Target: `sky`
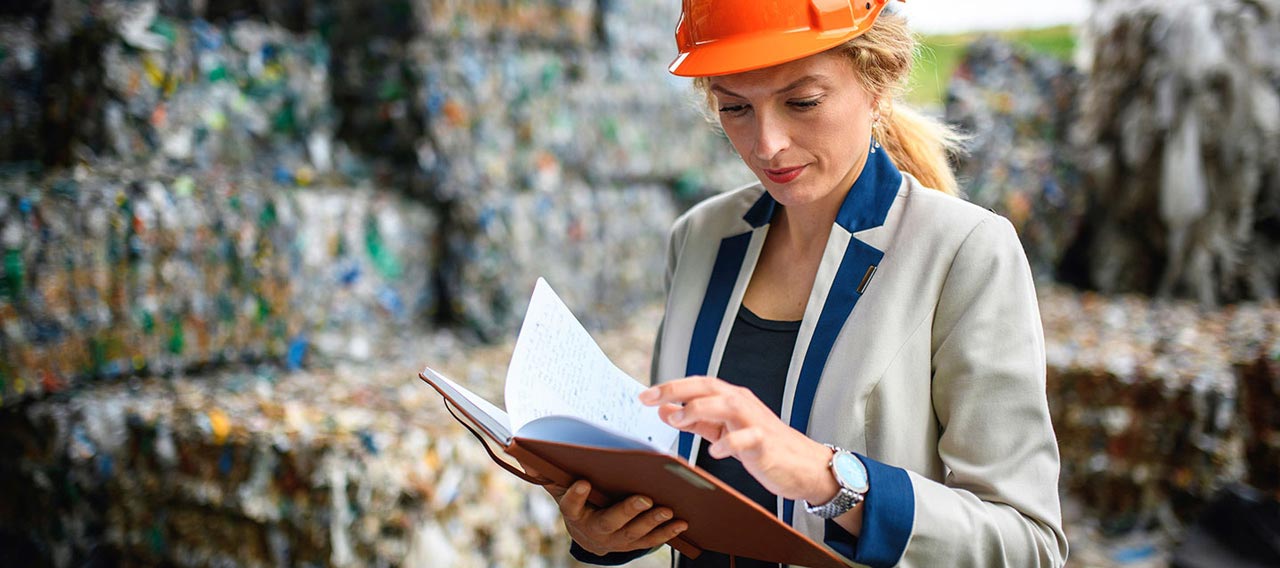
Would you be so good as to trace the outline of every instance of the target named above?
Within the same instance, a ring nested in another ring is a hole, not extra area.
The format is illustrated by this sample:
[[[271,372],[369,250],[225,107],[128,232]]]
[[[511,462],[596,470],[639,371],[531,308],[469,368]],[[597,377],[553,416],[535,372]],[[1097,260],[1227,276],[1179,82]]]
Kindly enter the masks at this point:
[[[1053,0],[1046,2],[1033,2],[1025,0],[988,0],[972,3],[960,0],[908,0],[899,6],[908,16],[915,31],[921,33],[945,33],[967,31],[985,31],[1018,28],[1041,27],[1063,24],[1082,24],[1092,6],[1092,0]]]

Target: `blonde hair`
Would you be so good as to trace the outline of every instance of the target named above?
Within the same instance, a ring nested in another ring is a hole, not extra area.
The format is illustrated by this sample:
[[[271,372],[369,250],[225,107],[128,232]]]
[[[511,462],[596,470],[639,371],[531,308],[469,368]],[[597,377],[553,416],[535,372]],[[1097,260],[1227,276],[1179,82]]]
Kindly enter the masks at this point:
[[[959,185],[948,161],[948,154],[961,151],[962,136],[946,125],[915,110],[898,100],[906,92],[906,85],[918,48],[917,38],[910,32],[905,16],[884,11],[867,32],[835,48],[848,58],[863,85],[874,98],[883,101],[880,124],[875,133],[877,139],[899,169],[912,175],[924,185],[951,195],[959,194]],[[715,108],[716,98],[710,91],[710,78],[700,77],[693,81],[711,109]]]

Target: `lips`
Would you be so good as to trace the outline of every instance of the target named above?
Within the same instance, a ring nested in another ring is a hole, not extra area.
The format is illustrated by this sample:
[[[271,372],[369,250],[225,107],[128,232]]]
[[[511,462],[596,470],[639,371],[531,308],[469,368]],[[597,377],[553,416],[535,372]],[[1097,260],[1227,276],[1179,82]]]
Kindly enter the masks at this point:
[[[774,169],[767,169],[763,170],[766,176],[774,183],[783,184],[787,183],[797,178],[804,170],[807,166],[799,166],[797,167]]]

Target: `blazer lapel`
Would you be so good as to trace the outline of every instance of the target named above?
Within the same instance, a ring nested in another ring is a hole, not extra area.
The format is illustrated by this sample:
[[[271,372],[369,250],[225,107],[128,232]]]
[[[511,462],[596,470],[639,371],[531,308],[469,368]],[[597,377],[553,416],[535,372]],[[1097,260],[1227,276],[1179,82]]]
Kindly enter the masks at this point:
[[[798,431],[807,433],[815,396],[828,358],[839,334],[874,276],[875,271],[884,256],[884,252],[856,238],[854,233],[883,225],[903,180],[902,176],[885,152],[869,153],[866,165],[842,205],[830,235],[806,308],[789,369],[782,410],[782,419]],[[793,500],[779,499],[782,519],[792,525],[794,517],[794,504]]]
[[[743,217],[748,230],[722,239],[693,332],[685,372],[686,376],[715,376],[718,371],[726,342],[763,245],[776,203],[767,192],[763,193]],[[702,439],[687,432],[681,432],[679,439],[678,450],[680,455],[696,465],[697,451]]]

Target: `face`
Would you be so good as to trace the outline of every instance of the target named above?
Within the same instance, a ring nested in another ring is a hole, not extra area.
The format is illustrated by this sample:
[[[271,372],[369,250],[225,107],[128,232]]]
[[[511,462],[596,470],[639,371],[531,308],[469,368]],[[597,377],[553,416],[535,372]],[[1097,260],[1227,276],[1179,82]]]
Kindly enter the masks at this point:
[[[759,70],[711,78],[710,89],[715,96],[723,129],[740,156],[779,204],[790,207],[816,205],[837,209],[866,161],[871,133],[871,114],[876,102],[865,90],[857,79],[850,63],[839,53],[825,52],[810,57]]]

